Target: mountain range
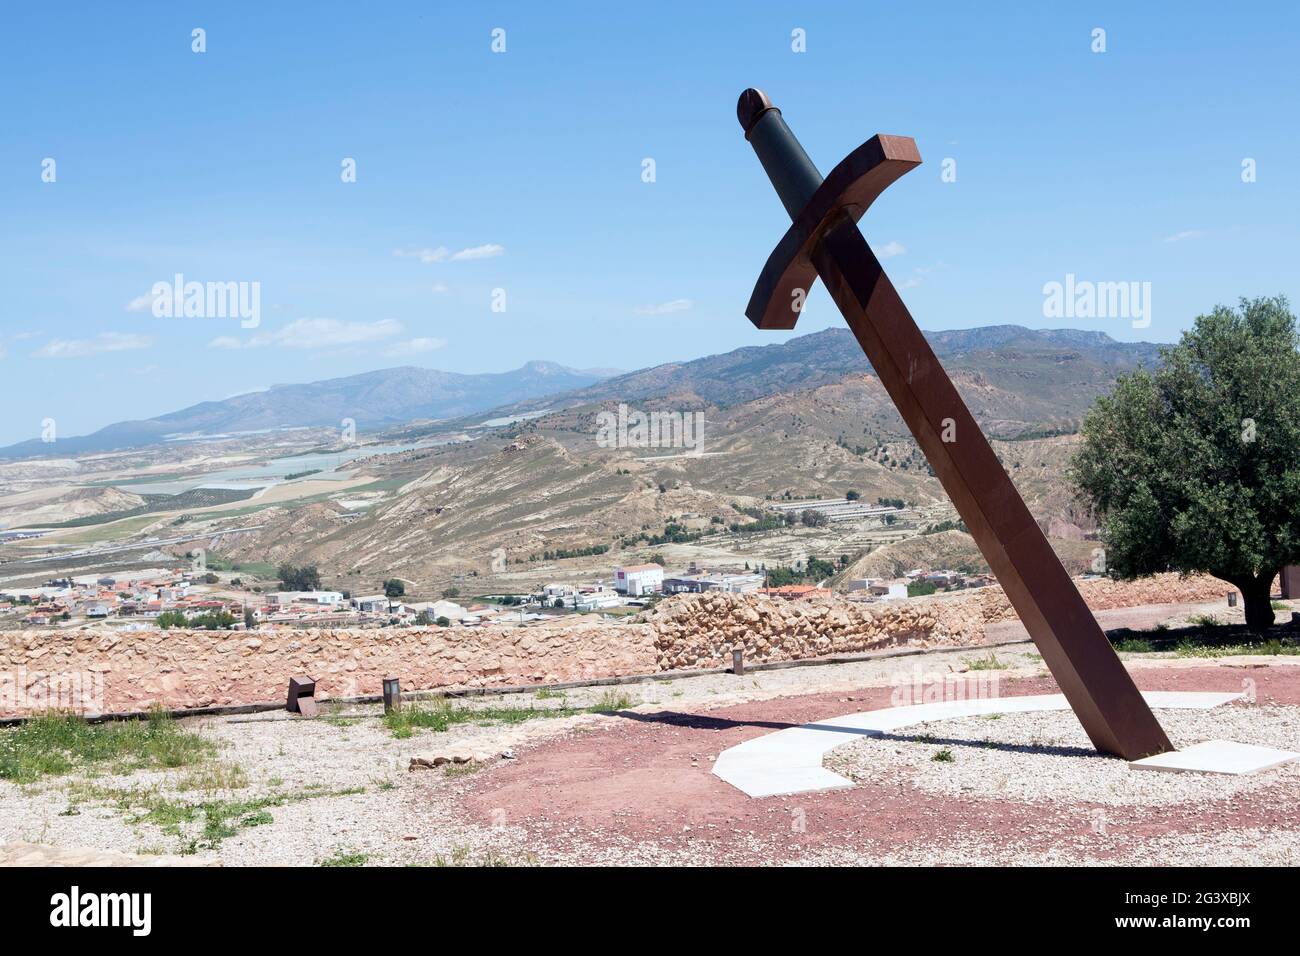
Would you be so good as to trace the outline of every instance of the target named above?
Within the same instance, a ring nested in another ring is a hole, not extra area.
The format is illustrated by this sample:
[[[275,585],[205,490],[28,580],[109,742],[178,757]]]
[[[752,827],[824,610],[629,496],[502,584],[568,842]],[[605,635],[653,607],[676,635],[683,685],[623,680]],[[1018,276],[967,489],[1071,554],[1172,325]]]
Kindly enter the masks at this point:
[[[379,370],[311,383],[282,385],[221,400],[204,402],[150,419],[116,423],[85,436],[58,439],[58,453],[63,456],[146,446],[185,436],[212,436],[308,426],[338,427],[345,418],[363,427],[380,428],[414,420],[457,418],[531,398],[570,391],[590,385],[617,372],[604,369],[575,370],[552,362],[532,361],[515,370],[499,373],[466,374],[406,366]],[[0,448],[0,459],[48,456],[52,446],[36,439]]]
[[[726,407],[780,393],[814,389],[872,369],[849,331],[841,328],[821,331],[772,345],[740,348],[726,353],[624,373],[603,369],[576,370],[552,362],[534,361],[504,373],[465,374],[405,366],[310,383],[273,386],[266,390],[198,404],[150,419],[117,423],[85,436],[59,439],[58,452],[62,456],[145,446],[192,435],[209,436],[307,426],[338,426],[345,418],[370,428],[392,427],[415,420],[441,420],[510,415],[610,400],[640,402],[670,398]],[[1029,407],[1009,419],[1036,421],[1075,417],[1120,374],[1159,361],[1158,347],[1149,343],[1120,343],[1100,331],[1033,330],[1011,324],[980,328],[926,333],[932,346],[950,372],[1019,396]],[[50,445],[34,440],[0,448],[0,459],[49,456]]]

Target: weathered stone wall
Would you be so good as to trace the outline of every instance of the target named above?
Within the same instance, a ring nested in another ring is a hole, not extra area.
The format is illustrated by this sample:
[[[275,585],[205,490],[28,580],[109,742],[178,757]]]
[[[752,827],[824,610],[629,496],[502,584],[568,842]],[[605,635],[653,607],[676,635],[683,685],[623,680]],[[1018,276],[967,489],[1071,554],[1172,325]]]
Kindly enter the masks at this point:
[[[384,677],[398,676],[406,689],[554,682],[656,670],[652,637],[648,626],[574,622],[568,626],[333,630],[192,631],[184,630],[114,632],[104,629],[65,631],[36,630],[0,632],[0,679],[9,674],[10,685],[0,687],[0,717],[27,712],[43,693],[54,704],[53,695],[42,686],[80,687],[87,699],[101,689],[104,712],[140,711],[158,702],[172,709],[277,701],[285,696],[289,676],[308,675],[317,680],[319,698],[380,694]]]
[[[1159,604],[1196,603],[1219,601],[1226,603],[1227,594],[1234,590],[1231,585],[1207,575],[1193,575],[1183,578],[1173,572],[1128,582],[1119,582],[1104,578],[1076,581],[1080,591],[1089,607],[1094,611]],[[1016,615],[1001,587],[991,587],[972,592],[971,598],[980,604],[984,621],[990,623],[1015,619]]]
[[[982,642],[986,624],[1015,616],[999,587],[906,601],[865,604],[838,597],[795,602],[720,593],[673,597],[662,602],[640,622],[613,623],[561,620],[528,627],[280,630],[237,632],[179,630],[118,632],[103,628],[68,630],[31,629],[0,632],[0,716],[13,716],[61,703],[47,688],[74,686],[85,705],[97,697],[106,712],[140,711],[154,704],[183,709],[281,700],[290,676],[304,674],[316,678],[320,698],[378,695],[384,677],[398,676],[406,689],[557,682],[729,664],[732,647],[743,646],[747,662],[781,661],[905,646],[967,645]],[[1223,600],[1228,586],[1213,579],[1166,575],[1126,585],[1107,581],[1084,582],[1081,589],[1093,610],[1144,604]]]
[[[658,669],[664,670],[729,665],[733,647],[743,647],[747,662],[781,661],[882,649],[899,645],[926,647],[938,644],[967,644],[983,639],[984,624],[980,608],[971,601],[939,598],[866,604],[837,597],[789,602],[735,594],[713,593],[663,602],[648,619],[654,630]]]

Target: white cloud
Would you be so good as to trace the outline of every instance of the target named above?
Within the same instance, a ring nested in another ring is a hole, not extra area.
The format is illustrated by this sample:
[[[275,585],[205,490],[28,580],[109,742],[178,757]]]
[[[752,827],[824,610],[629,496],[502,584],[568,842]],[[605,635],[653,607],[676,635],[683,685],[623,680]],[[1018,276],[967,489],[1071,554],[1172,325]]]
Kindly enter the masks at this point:
[[[482,245],[461,250],[451,256],[451,261],[463,261],[497,257],[505,253],[504,246],[492,243]]]
[[[640,306],[633,309],[634,313],[640,315],[660,315],[691,310],[693,303],[691,299],[676,299],[661,304]]]
[[[369,323],[351,322],[320,318],[306,318],[296,320],[272,335],[278,345],[294,349],[310,349],[361,344],[382,340],[400,334],[403,328],[399,322],[389,319]]]
[[[366,323],[324,318],[301,318],[274,332],[260,333],[245,341],[231,336],[222,336],[212,339],[207,348],[220,349],[248,349],[274,346],[298,350],[315,350],[358,345],[382,341],[400,334],[403,330],[402,323],[389,319]]]
[[[418,337],[412,339],[396,343],[386,348],[384,354],[391,357],[397,357],[428,352],[444,348],[447,344],[446,340],[432,337]]]
[[[449,261],[469,261],[502,256],[505,252],[504,246],[493,242],[479,246],[466,248],[453,253],[446,246],[432,247],[420,247],[394,250],[393,255],[400,258],[413,258],[427,264]]]
[[[434,294],[442,294],[448,292],[448,286],[442,283],[436,283],[431,287]]]
[[[914,288],[922,284],[925,276],[935,271],[936,267],[921,267],[917,266],[912,271],[912,275],[902,281],[898,288],[903,289],[907,289]]]
[[[393,253],[394,257],[405,258],[415,258],[426,264],[444,261],[448,256],[450,251],[444,246],[433,248],[396,249]]]
[[[140,312],[151,311],[155,297],[152,291],[143,295],[135,297],[126,304],[125,310],[129,312]]]
[[[878,257],[882,259],[894,257],[900,255],[905,254],[906,250],[904,246],[898,241],[892,241],[875,250]]]
[[[1177,242],[1189,239],[1200,238],[1206,234],[1201,230],[1185,230],[1166,237],[1163,241],[1168,243]]]
[[[105,332],[92,339],[58,339],[52,340],[32,354],[36,357],[45,358],[71,358],[84,357],[107,352],[114,352],[149,348],[153,341],[150,337],[133,333]]]

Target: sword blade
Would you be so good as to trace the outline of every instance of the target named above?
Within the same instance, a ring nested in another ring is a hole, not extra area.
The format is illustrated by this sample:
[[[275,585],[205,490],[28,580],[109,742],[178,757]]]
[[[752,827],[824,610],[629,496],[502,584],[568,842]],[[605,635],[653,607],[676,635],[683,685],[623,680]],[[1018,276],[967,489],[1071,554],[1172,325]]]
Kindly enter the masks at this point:
[[[1029,632],[1051,672],[1096,747],[1131,760],[1174,749],[953,384],[856,225],[846,217],[824,233],[812,256],[814,265],[885,388]]]

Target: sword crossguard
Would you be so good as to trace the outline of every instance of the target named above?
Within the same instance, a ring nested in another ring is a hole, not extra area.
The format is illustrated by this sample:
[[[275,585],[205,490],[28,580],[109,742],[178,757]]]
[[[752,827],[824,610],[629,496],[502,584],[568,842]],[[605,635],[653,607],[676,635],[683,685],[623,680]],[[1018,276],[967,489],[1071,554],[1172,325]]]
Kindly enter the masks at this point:
[[[915,141],[909,137],[877,134],[845,157],[823,180],[776,108],[761,90],[748,89],[742,93],[736,110],[742,126],[794,222],[770,255],[758,279],[745,313],[758,329],[794,329],[807,294],[818,277],[811,253],[827,230],[845,219],[857,223],[877,197],[899,177],[922,163]]]

